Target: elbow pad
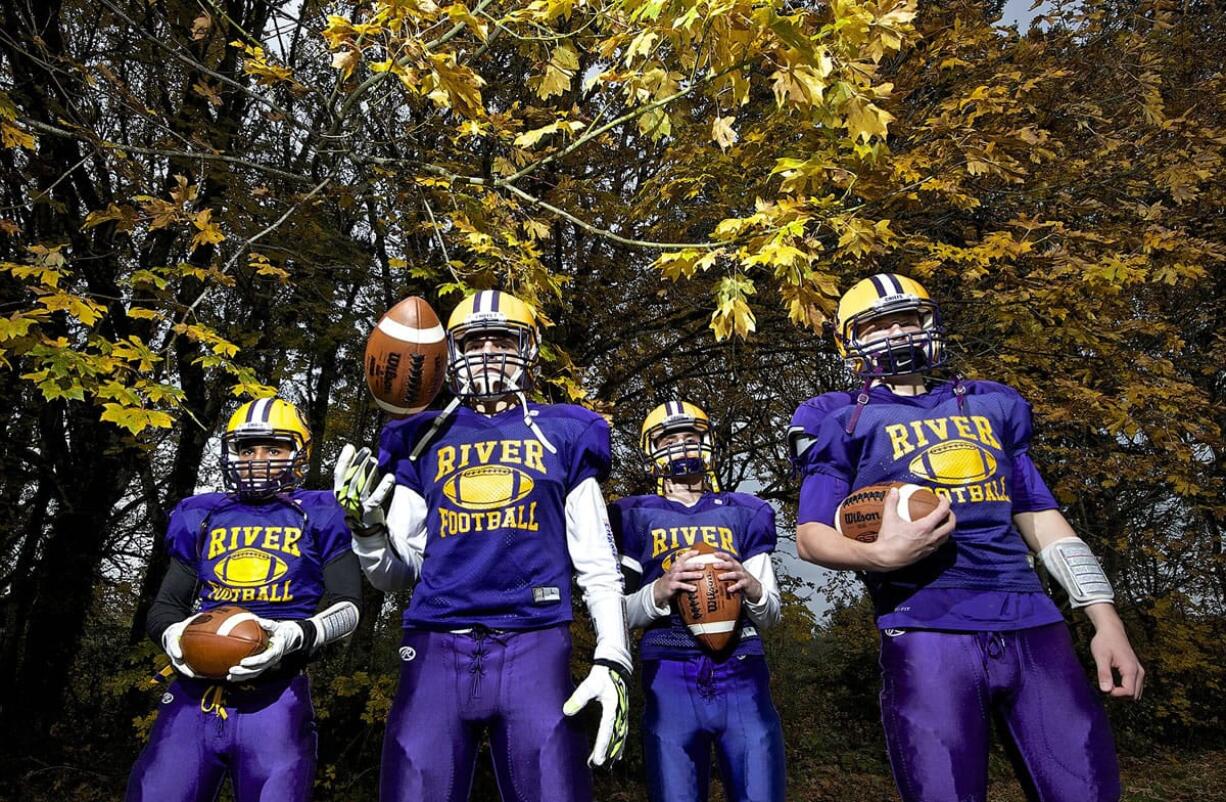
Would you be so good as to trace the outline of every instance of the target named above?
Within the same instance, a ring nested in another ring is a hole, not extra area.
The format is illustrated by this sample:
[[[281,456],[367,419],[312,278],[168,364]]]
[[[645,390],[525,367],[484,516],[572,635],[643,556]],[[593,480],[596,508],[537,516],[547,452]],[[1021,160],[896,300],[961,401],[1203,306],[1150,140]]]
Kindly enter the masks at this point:
[[[1078,537],[1067,537],[1052,542],[1041,550],[1039,557],[1048,572],[1066,590],[1073,608],[1078,608],[1097,603],[1114,603],[1113,589],[1101,566],[1087,544]]]

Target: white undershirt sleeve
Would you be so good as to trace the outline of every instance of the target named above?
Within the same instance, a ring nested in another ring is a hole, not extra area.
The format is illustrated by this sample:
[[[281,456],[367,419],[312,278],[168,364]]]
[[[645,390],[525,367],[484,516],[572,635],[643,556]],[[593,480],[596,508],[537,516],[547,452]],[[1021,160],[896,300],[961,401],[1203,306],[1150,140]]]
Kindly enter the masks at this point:
[[[645,584],[633,593],[625,596],[625,603],[627,623],[630,628],[637,628],[646,627],[654,621],[669,614],[670,608],[667,604],[662,607],[656,606],[653,591],[654,581]],[[623,558],[623,564],[626,565],[627,558]]]
[[[357,555],[362,568],[372,585],[379,590],[390,592],[411,587],[419,578],[426,540],[426,521],[428,510],[424,499],[413,490],[397,483],[387,517],[386,528],[367,536],[354,536],[352,548]]]
[[[588,477],[568,493],[565,506],[567,546],[579,586],[595,627],[597,644],[594,657],[616,663],[629,672],[631,665],[622,595],[623,584],[606,508],[600,488],[595,478]]]
[[[761,553],[749,558],[743,564],[747,572],[754,576],[762,585],[762,597],[755,603],[745,599],[745,607],[751,620],[759,627],[766,628],[773,626],[781,620],[781,599],[770,553]]]

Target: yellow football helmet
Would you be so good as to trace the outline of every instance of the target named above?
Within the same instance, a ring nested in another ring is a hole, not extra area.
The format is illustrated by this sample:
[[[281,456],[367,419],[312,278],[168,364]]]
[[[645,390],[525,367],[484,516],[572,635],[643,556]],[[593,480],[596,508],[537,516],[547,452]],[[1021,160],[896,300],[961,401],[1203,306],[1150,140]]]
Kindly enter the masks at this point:
[[[311,437],[308,425],[295,405],[279,398],[270,397],[248,402],[239,407],[229,419],[222,437],[222,466],[227,489],[245,497],[262,498],[296,487],[303,481],[310,459]],[[244,445],[254,441],[283,443],[290,453],[286,458],[257,460],[240,458]]]
[[[649,462],[651,474],[656,477],[660,489],[664,478],[705,474],[713,489],[718,492],[718,481],[715,470],[711,423],[708,414],[696,405],[683,401],[669,401],[654,408],[644,420],[641,429],[640,445]],[[657,444],[660,437],[677,432],[694,432],[699,436],[698,444],[679,442],[663,446]]]
[[[938,307],[932,300],[925,288],[915,280],[896,274],[883,272],[860,281],[843,294],[837,306],[835,340],[837,350],[854,373],[867,379],[930,371],[944,363],[944,332]],[[867,323],[884,316],[907,312],[915,312],[920,331],[865,339],[860,329]]]
[[[539,356],[539,336],[535,314],[529,305],[507,293],[486,289],[468,296],[458,305],[449,318],[446,335],[448,348],[448,385],[457,398],[471,399],[494,398],[530,390]],[[468,337],[502,333],[514,338],[517,344],[515,353],[498,353],[483,349],[465,354],[464,343]]]

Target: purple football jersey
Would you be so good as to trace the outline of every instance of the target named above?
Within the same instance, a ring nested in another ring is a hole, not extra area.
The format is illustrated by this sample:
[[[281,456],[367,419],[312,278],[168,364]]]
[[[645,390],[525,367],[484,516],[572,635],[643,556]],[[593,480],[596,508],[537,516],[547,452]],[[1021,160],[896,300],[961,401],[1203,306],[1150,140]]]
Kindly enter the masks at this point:
[[[796,411],[792,423],[793,438],[800,444],[795,466],[803,478],[798,523],[814,521],[833,526],[834,510],[848,492],[870,484],[900,481],[926,486],[950,500],[959,525],[949,540],[931,556],[891,573],[864,572],[881,627],[980,630],[1037,626],[1062,620],[1058,610],[1045,593],[1028,559],[1028,548],[1011,521],[1015,513],[1057,508],[1055,501],[1030,459],[1031,415],[1029,405],[1011,388],[991,381],[962,381],[965,394],[960,401],[952,384],[943,383],[918,396],[896,395],[882,384],[872,388],[851,435],[846,430],[857,405],[854,393],[828,393],[805,402]]]
[[[313,616],[324,591],[322,567],[349,550],[351,539],[342,508],[330,492],[297,490],[260,502],[248,502],[230,494],[208,493],[186,498],[172,511],[166,537],[169,554],[194,570],[199,580],[199,599],[204,610],[228,604],[238,605],[262,617],[273,619],[298,619]]]
[[[610,521],[622,555],[640,565],[643,585],[653,582],[668,570],[675,556],[699,542],[705,542],[743,562],[759,554],[774,552],[777,539],[774,510],[769,504],[751,495],[729,492],[704,494],[692,507],[656,494],[622,498],[609,507]],[[640,646],[642,659],[683,659],[706,653],[685,625],[674,601],[669,616],[660,618],[646,628]],[[761,642],[742,605],[739,640],[727,655],[763,654]]]
[[[427,503],[427,537],[421,575],[403,619],[406,627],[448,629],[479,625],[502,629],[533,629],[571,621],[571,563],[566,539],[565,500],[572,489],[588,478],[604,479],[610,466],[609,429],[603,417],[575,405],[529,405],[529,412],[557,453],[551,452],[524,421],[524,412],[518,405],[489,417],[464,406],[457,408],[415,461],[408,457],[439,412],[430,411],[387,424],[382,433],[379,454],[380,470],[394,472],[397,482],[421,495]]]

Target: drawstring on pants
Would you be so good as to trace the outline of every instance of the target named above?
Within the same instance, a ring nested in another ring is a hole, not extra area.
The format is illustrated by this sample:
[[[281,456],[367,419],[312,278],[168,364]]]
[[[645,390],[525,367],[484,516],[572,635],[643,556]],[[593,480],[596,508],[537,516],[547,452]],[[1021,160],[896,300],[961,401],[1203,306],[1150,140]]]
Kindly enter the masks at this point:
[[[202,697],[201,702],[201,711],[205,713],[212,713],[224,720],[228,719],[228,713],[224,704],[224,687],[218,684],[209,686]]]

